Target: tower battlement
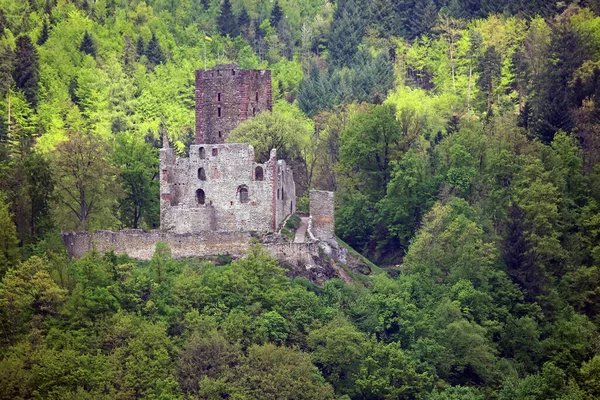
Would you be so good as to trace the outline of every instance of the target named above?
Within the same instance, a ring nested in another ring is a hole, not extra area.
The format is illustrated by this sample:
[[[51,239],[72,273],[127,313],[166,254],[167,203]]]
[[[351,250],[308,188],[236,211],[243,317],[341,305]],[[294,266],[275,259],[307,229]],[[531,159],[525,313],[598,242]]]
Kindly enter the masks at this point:
[[[272,111],[272,93],[271,72],[267,70],[248,70],[240,69],[236,63],[219,65],[210,70],[197,70],[195,74],[195,103],[196,119],[195,140],[196,144],[218,144],[225,143],[228,133],[244,121],[263,111]]]

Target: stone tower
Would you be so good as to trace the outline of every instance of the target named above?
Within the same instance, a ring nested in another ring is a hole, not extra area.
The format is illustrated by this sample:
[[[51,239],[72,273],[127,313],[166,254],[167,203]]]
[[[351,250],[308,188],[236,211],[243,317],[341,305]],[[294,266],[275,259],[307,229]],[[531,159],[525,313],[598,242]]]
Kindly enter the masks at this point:
[[[272,95],[271,72],[267,70],[247,70],[239,69],[237,64],[218,65],[209,71],[197,70],[195,76],[195,101],[196,121],[195,144],[224,144],[229,132],[243,121],[263,111],[272,111]]]

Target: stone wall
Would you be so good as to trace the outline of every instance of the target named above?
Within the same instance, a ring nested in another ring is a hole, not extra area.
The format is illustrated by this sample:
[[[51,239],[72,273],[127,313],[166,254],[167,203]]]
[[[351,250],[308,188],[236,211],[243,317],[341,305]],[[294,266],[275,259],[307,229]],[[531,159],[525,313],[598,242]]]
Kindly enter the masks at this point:
[[[155,230],[147,232],[140,230],[124,230],[116,232],[101,230],[92,233],[87,232],[76,232],[63,234],[63,240],[68,252],[71,257],[79,258],[93,248],[102,253],[111,250],[118,254],[127,254],[136,259],[149,261],[154,253],[156,243],[161,242],[166,243],[171,249],[173,256],[177,258],[212,256],[228,253],[235,257],[242,257],[249,248],[251,235],[247,232],[205,232],[201,234],[180,234]]]
[[[241,122],[263,111],[272,111],[271,72],[267,70],[247,70],[239,69],[236,63],[225,65],[218,65],[209,71],[197,70],[195,78],[196,88],[195,92],[196,108],[196,144],[213,144],[224,143],[228,133]]]
[[[210,231],[274,231],[281,221],[291,212],[295,212],[295,188],[292,171],[283,160],[276,161],[276,151],[272,151],[270,159],[265,163],[256,163],[254,159],[254,148],[247,144],[204,144],[190,146],[189,158],[176,158],[171,148],[161,148],[161,229],[178,233],[184,233]],[[286,194],[281,199],[279,194]]]
[[[325,241],[335,240],[334,227],[334,192],[311,190],[310,193],[310,207],[311,229],[312,233],[317,239]]]
[[[221,254],[229,254],[236,258],[243,257],[252,245],[252,235],[247,232],[207,232],[191,234],[180,234],[155,230],[147,232],[140,230],[124,230],[116,232],[104,230],[98,230],[93,233],[83,232],[63,233],[63,241],[70,257],[79,258],[93,248],[102,253],[112,250],[118,254],[127,254],[131,257],[140,260],[150,260],[154,254],[156,243],[161,242],[165,243],[170,247],[174,258],[203,257],[209,257]],[[303,267],[315,264],[315,257],[319,256],[318,244],[311,243],[274,242],[276,243],[265,243],[264,247],[275,258],[286,264]]]

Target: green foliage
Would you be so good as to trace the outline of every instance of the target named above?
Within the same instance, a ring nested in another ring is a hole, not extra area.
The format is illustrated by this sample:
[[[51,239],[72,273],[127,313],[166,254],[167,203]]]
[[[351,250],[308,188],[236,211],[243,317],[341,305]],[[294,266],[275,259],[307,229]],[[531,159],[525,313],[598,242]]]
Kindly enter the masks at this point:
[[[16,228],[13,222],[8,203],[5,194],[0,192],[0,276],[3,276],[12,266],[16,266],[19,256],[18,242],[16,232]]]
[[[79,49],[79,51],[85,54],[91,55],[93,57],[97,56],[96,55],[96,47],[92,37],[91,36],[87,30],[86,30],[82,39]]]

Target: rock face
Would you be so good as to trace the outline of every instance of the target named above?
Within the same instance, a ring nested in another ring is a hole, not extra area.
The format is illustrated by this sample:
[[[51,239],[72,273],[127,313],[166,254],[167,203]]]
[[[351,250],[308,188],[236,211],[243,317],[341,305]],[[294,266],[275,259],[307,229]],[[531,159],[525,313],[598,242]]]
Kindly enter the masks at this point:
[[[239,69],[236,63],[224,65],[218,65],[209,71],[197,70],[195,75],[196,127],[196,144],[220,144],[224,143],[229,132],[243,121],[263,111],[272,111],[272,95],[271,72],[267,70],[247,70]]]

